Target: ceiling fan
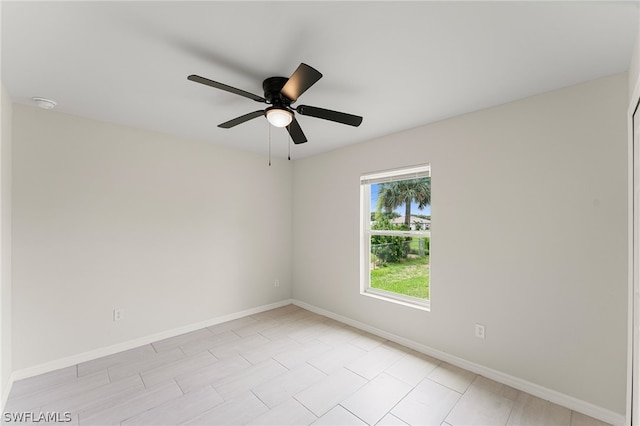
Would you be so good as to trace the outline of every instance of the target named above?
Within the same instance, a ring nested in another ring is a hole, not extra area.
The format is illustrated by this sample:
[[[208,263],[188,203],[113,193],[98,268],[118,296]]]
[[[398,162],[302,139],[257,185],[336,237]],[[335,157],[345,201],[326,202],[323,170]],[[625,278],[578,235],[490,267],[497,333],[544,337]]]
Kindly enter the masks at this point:
[[[187,76],[189,80],[245,97],[261,103],[272,105],[265,109],[257,110],[217,125],[222,128],[231,128],[257,117],[264,115],[271,124],[276,127],[286,127],[294,143],[300,144],[308,141],[295,117],[294,111],[299,114],[328,120],[357,127],[361,124],[363,118],[359,116],[312,106],[302,105],[292,106],[300,96],[321,78],[322,74],[307,64],[301,63],[290,78],[282,77],[269,77],[263,81],[264,97],[196,75]]]

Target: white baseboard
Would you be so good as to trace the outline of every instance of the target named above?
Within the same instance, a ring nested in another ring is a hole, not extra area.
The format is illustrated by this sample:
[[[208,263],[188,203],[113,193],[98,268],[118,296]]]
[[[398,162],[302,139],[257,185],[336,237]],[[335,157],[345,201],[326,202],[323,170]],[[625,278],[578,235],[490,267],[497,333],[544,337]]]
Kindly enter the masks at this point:
[[[13,372],[10,378],[7,393],[8,394],[13,382],[45,373],[72,366],[77,364],[131,349],[176,336],[247,316],[288,305],[294,303],[290,298],[282,301],[249,309],[200,322],[157,333],[132,340],[66,357]],[[6,396],[3,392],[3,400]]]
[[[294,299],[293,304],[310,311],[330,318],[402,345],[432,357],[480,375],[532,395],[613,425],[623,425],[627,423],[624,415],[612,411],[562,393],[475,363],[466,360],[430,347],[371,326],[312,305]]]
[[[0,413],[4,413],[4,408],[6,405],[7,400],[12,386],[15,380],[16,380],[13,373],[10,376],[4,389],[2,389],[2,396],[0,402]]]

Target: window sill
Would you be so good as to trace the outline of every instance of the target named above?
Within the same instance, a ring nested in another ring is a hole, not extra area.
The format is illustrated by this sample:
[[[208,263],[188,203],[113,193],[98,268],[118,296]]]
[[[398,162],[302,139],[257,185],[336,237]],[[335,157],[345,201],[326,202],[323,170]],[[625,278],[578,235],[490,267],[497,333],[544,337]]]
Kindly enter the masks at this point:
[[[430,312],[430,301],[424,301],[419,299],[408,297],[374,289],[368,289],[360,292],[360,294],[366,296],[411,308],[420,310]]]

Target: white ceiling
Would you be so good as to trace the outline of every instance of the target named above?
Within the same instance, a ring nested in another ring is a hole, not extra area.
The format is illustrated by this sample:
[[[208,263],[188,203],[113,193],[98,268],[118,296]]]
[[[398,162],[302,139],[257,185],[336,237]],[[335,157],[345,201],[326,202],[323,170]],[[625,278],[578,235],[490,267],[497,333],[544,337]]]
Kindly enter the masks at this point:
[[[638,26],[638,2],[599,1],[575,2],[384,2],[248,2],[184,1],[166,2],[2,2],[2,81],[15,103],[31,104],[34,95],[58,101],[57,111],[267,153],[270,128],[261,117],[231,129],[217,128],[218,124],[266,105],[186,80],[193,73],[263,96],[262,80],[271,76],[289,76],[302,61],[324,73],[324,77],[296,102],[364,116],[363,124],[356,128],[314,118],[297,116],[309,142],[292,148],[294,160],[446,118],[627,70]],[[285,129],[272,129],[273,155],[287,157],[288,138]]]

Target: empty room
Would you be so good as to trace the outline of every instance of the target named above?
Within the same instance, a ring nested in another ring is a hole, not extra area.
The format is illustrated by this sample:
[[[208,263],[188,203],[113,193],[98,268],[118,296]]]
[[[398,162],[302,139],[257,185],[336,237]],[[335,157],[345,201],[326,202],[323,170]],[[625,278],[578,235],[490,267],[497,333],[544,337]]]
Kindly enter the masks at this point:
[[[636,1],[321,1],[116,1],[1,1],[0,298],[0,399],[3,424],[142,425],[626,425],[640,424],[640,114],[640,3]]]

